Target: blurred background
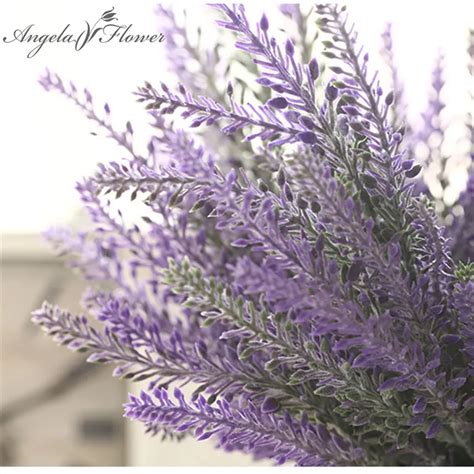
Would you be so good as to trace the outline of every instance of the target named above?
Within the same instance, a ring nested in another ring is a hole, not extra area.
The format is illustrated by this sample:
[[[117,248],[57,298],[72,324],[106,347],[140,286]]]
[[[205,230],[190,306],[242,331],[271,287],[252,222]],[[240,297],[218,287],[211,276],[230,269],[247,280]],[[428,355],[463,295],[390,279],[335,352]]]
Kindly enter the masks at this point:
[[[97,104],[110,103],[114,123],[121,129],[128,119],[133,123],[138,151],[145,148],[149,127],[146,114],[130,92],[145,81],[175,83],[175,77],[167,63],[164,43],[142,44],[90,44],[77,53],[70,45],[48,44],[33,59],[27,59],[28,45],[0,43],[1,79],[0,153],[2,164],[0,180],[1,283],[0,306],[1,359],[0,364],[0,465],[243,465],[256,463],[242,455],[231,455],[214,450],[212,442],[165,442],[145,436],[141,425],[123,421],[121,407],[128,391],[137,389],[110,377],[111,368],[83,363],[84,358],[52,344],[30,322],[30,313],[46,299],[80,313],[80,296],[86,285],[55,257],[39,235],[50,226],[80,226],[84,219],[74,185],[81,177],[92,173],[98,162],[121,159],[124,153],[112,142],[90,133],[98,131],[74,106],[55,93],[46,93],[37,82],[38,76],[47,68],[91,91]],[[432,69],[438,52],[444,52],[446,85],[443,91],[447,121],[461,124],[469,106],[468,98],[473,79],[467,68],[468,30],[473,27],[474,9],[471,2],[453,1],[447,6],[440,2],[349,2],[351,16],[360,32],[360,39],[370,52],[373,68],[384,68],[378,53],[382,45],[381,34],[388,20],[393,24],[394,49],[401,79],[404,83],[409,118],[416,123],[426,105]],[[160,18],[155,12],[156,2],[145,0],[139,6],[123,0],[70,3],[57,0],[4,0],[0,7],[0,37],[33,23],[39,32],[56,33],[69,23],[79,28],[87,20],[92,21],[113,6],[122,22],[133,24],[136,31],[142,33],[160,32]],[[173,8],[187,11],[187,24],[190,29],[203,28],[205,41],[212,47],[218,30],[211,26],[216,13],[203,4],[185,5],[174,1]],[[462,190],[466,179],[465,148],[453,126],[450,155],[460,157],[451,171],[451,200]],[[249,4],[250,15],[259,18],[265,2],[259,2],[259,8]],[[279,7],[273,2],[264,8],[269,14]]]

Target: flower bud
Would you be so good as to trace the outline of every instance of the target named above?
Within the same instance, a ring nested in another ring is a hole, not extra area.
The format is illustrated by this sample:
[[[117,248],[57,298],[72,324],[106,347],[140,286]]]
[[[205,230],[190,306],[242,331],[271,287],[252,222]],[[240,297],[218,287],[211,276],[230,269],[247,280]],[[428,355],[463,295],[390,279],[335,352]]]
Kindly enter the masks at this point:
[[[266,193],[269,189],[267,185],[263,180],[259,179],[258,182],[258,187],[262,192]]]
[[[293,193],[287,183],[285,183],[284,188],[284,192],[285,196],[288,201],[292,202],[294,198]]]
[[[417,176],[420,172],[422,168],[421,165],[415,165],[414,167],[404,173],[409,178],[413,178]]]
[[[400,143],[402,139],[402,135],[399,133],[394,133],[392,137],[393,141],[396,143]]]
[[[277,399],[271,397],[267,397],[263,402],[262,407],[262,412],[265,413],[275,413],[280,407],[280,405]]]
[[[300,209],[304,210],[308,208],[308,203],[303,197],[299,196],[298,196],[297,200],[297,204]]]
[[[277,182],[280,187],[282,187],[285,183],[286,181],[286,177],[283,168],[281,167],[278,172],[277,175]]]
[[[311,204],[311,209],[315,214],[319,213],[321,209],[321,205],[316,201],[312,201]]]
[[[295,51],[295,49],[292,41],[290,40],[292,39],[287,39],[285,46],[285,50],[287,55],[289,56],[293,56]]]
[[[325,92],[325,96],[328,101],[334,101],[338,96],[339,90],[330,83],[326,88]]]
[[[309,63],[308,65],[310,76],[312,81],[316,81],[319,76],[319,66],[317,61],[314,57]]]
[[[287,100],[283,97],[276,97],[267,101],[267,103],[265,104],[278,109],[285,109],[288,105],[288,104]]]
[[[311,145],[316,144],[317,140],[317,136],[312,132],[308,131],[304,132],[301,132],[297,134],[297,138],[302,142],[306,144],[310,144]]]

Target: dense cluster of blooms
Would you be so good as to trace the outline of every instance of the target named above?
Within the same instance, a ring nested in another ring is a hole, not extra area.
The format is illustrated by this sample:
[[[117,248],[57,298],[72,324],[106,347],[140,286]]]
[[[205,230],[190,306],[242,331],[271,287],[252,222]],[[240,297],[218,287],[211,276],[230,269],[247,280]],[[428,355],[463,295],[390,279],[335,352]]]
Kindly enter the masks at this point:
[[[370,72],[368,55],[360,46],[344,7],[326,3],[306,12],[296,5],[281,5],[281,20],[287,21],[288,37],[282,43],[273,37],[266,14],[253,26],[242,5],[216,5],[224,35],[235,35],[237,56],[222,58],[219,46],[209,53],[191,41],[171,10],[159,8],[174,68],[181,81],[176,87],[144,85],[135,93],[149,112],[155,132],[143,157],[134,148],[132,124],[121,132],[112,127],[109,105],[99,114],[87,89],[83,94],[48,71],[40,83],[71,98],[130,155],[126,161],[101,163],[96,174],[76,185],[94,226],[78,235],[64,230],[50,230],[49,238],[60,252],[69,255],[70,264],[96,285],[84,295],[84,308],[100,322],[100,326],[45,302],[32,319],[59,343],[73,350],[90,352],[87,361],[115,364],[114,376],[149,383],[148,389],[125,404],[125,415],[144,423],[151,434],[192,434],[199,439],[216,438],[219,447],[300,465],[418,465],[470,464],[474,459],[472,436],[474,329],[474,279],[473,176],[456,204],[437,215],[432,195],[420,179],[422,167],[415,146],[443,128],[435,118],[441,113],[442,63],[434,70],[433,94],[420,131],[405,124],[402,92],[394,64],[390,28],[384,33],[385,55],[392,68],[393,89],[383,89],[376,74]],[[141,223],[129,223],[107,198],[109,192],[146,208]],[[223,79],[235,62],[247,66],[247,77],[234,82]],[[186,123],[179,129],[169,118],[179,113]],[[177,387],[188,384],[194,389],[188,400]],[[446,159],[438,150],[430,149],[430,161]]]

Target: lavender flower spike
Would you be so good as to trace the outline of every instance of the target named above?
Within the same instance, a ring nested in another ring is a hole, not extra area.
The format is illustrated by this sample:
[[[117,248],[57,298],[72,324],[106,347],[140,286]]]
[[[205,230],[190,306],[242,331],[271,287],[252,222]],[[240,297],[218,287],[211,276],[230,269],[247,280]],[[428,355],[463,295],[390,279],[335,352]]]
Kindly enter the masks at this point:
[[[243,5],[214,5],[224,45],[229,34],[235,38],[235,56],[217,47],[210,52],[191,38],[173,10],[157,10],[169,38],[171,68],[178,76],[174,85],[144,83],[134,94],[148,112],[153,130],[144,155],[138,155],[133,142],[134,128],[127,122],[122,133],[111,126],[109,104],[97,113],[88,90],[82,95],[49,72],[40,81],[47,90],[56,90],[76,103],[95,124],[128,152],[125,160],[99,163],[95,174],[79,181],[77,189],[90,218],[89,228],[77,234],[57,229],[46,233],[54,248],[93,285],[82,298],[86,315],[77,316],[47,303],[33,313],[33,321],[57,342],[76,352],[88,352],[88,362],[115,364],[113,376],[148,383],[148,388],[125,405],[125,415],[146,425],[147,433],[213,439],[223,450],[248,452],[256,458],[304,466],[441,465],[470,465],[474,462],[473,415],[474,326],[473,199],[472,173],[465,191],[451,209],[434,203],[429,191],[419,192],[424,163],[417,162],[414,144],[431,145],[432,127],[423,135],[406,123],[400,79],[393,61],[391,33],[384,34],[394,84],[387,87],[378,78],[343,5],[319,4],[310,11],[286,5],[275,16],[262,13],[251,23]],[[139,219],[126,219],[121,210],[124,199],[132,201]],[[282,21],[289,27],[285,40],[279,41],[274,27]],[[438,93],[431,99],[432,117],[443,107]],[[437,93],[443,85],[439,66],[432,85]],[[194,385],[189,401],[176,386]],[[321,43],[310,40],[312,27],[322,34]],[[441,135],[445,127],[426,118]],[[172,121],[178,113],[184,120]]]
[[[190,406],[179,389],[173,391],[178,403],[171,401],[166,390],[157,388],[153,393],[154,397],[142,391],[140,397],[130,396],[130,402],[125,405],[126,416],[160,428],[173,427],[177,432],[191,431],[198,440],[204,440],[215,436],[218,440],[218,446],[229,451],[243,448],[248,451],[256,453],[263,452],[268,454],[280,464],[289,461],[293,461],[302,466],[308,465],[313,466],[357,464],[361,461],[361,451],[353,447],[335,433],[328,431],[323,425],[315,426],[307,422],[295,422],[288,413],[281,417],[262,412],[258,407],[250,403],[247,409],[234,408],[224,400],[218,402],[216,407],[210,406],[201,395]]]

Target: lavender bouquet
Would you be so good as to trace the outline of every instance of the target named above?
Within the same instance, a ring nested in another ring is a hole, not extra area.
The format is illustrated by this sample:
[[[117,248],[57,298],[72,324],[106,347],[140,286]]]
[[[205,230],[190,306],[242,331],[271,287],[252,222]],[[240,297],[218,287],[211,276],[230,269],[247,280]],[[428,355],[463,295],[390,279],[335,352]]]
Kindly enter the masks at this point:
[[[190,434],[200,440],[213,437],[221,448],[300,465],[465,465],[474,462],[473,435],[474,276],[473,175],[455,206],[440,208],[419,174],[438,160],[441,182],[446,182],[444,152],[433,148],[423,164],[416,155],[416,144],[443,130],[438,118],[444,106],[439,93],[443,86],[441,62],[434,71],[432,94],[422,130],[415,130],[403,119],[403,91],[392,66],[393,89],[383,89],[370,69],[368,56],[360,46],[343,6],[324,3],[307,12],[296,5],[281,5],[281,19],[287,21],[288,38],[280,44],[271,33],[269,19],[264,14],[256,26],[250,23],[242,5],[216,5],[223,37],[236,36],[236,55],[223,57],[220,46],[209,52],[190,39],[172,11],[160,7],[159,16],[179,83],[176,88],[146,84],[135,93],[149,112],[155,132],[143,157],[134,148],[132,124],[121,132],[112,127],[109,105],[99,114],[87,89],[83,94],[48,71],[40,83],[69,97],[131,156],[125,161],[99,164],[97,173],[76,185],[94,226],[80,234],[55,229],[48,236],[56,248],[95,286],[84,294],[84,308],[102,324],[98,325],[46,302],[32,319],[59,343],[74,351],[89,352],[88,362],[115,364],[113,375],[134,381],[149,381],[148,388],[125,405],[125,415],[144,423],[149,433],[180,437]],[[143,208],[143,220],[131,223],[107,196],[130,199]],[[393,67],[391,34],[386,30],[384,54]],[[181,129],[170,118],[178,114],[185,119]],[[186,398],[179,387],[188,384],[194,389]]]

